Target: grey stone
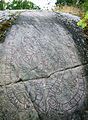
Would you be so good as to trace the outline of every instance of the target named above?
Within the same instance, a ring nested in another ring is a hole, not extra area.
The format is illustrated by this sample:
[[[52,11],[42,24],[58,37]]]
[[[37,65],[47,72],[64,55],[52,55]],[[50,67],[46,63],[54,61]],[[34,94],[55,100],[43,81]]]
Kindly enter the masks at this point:
[[[88,64],[88,46],[86,42],[86,39],[80,28],[76,25],[79,18],[75,16],[70,15],[61,13],[50,12],[44,11],[21,11],[19,16],[16,20],[12,26],[8,31],[5,39],[0,45],[0,120],[87,120],[87,112],[88,107],[87,102],[87,94]]]

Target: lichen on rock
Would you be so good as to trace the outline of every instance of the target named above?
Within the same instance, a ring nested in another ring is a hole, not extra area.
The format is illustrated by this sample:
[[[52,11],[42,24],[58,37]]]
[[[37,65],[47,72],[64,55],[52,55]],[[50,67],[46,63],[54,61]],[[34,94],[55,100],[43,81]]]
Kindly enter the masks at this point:
[[[85,37],[81,32],[80,28],[76,26],[76,24],[78,17],[73,16],[60,13],[51,12],[45,11],[22,11],[15,22],[7,33],[4,43],[0,43],[0,117],[7,120],[35,120],[39,119],[40,120],[87,120],[86,113],[88,106],[87,98],[88,99],[87,91],[88,69],[88,44],[86,44]]]
[[[0,11],[0,42],[3,42],[5,38],[7,30],[10,28],[17,17],[19,12],[20,15],[20,12],[14,11]]]

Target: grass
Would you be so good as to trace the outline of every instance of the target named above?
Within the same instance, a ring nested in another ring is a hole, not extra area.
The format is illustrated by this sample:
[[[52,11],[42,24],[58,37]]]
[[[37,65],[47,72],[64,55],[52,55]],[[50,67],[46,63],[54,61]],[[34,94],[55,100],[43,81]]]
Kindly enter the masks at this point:
[[[59,12],[63,12],[72,14],[78,16],[82,17],[84,14],[84,13],[80,8],[73,6],[63,5],[65,6],[59,5],[55,7],[54,11]]]
[[[54,11],[59,12],[69,13],[80,17],[83,19],[79,21],[79,23],[85,19],[83,18],[85,18],[84,15],[85,17],[85,12],[80,8],[76,6],[70,6],[66,5],[62,6],[63,5],[59,5],[55,7]],[[85,23],[87,24],[87,27],[85,28],[83,28],[83,34],[84,32],[87,38],[88,38],[88,19],[86,19],[86,22],[85,21],[83,22]],[[83,26],[84,25],[82,22],[81,26]],[[78,26],[80,26],[79,24]],[[85,27],[86,26],[84,26],[84,27]]]

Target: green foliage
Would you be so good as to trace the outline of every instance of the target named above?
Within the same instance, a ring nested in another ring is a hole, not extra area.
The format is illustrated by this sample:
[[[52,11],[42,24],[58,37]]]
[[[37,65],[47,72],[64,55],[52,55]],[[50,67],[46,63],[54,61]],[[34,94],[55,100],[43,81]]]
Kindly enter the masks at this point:
[[[38,9],[40,8],[31,2],[27,0],[14,0],[11,2],[5,3],[4,0],[1,0],[0,3],[0,10],[8,9],[12,10],[13,9]]]
[[[6,4],[4,0],[0,0],[0,10],[4,10],[6,6]]]
[[[86,1],[82,4],[82,8],[85,10],[83,11],[88,11],[88,0],[84,0]]]
[[[84,3],[86,1],[84,0],[57,0],[56,4],[69,5],[80,5]]]
[[[0,9],[3,10],[3,1],[1,0],[0,3]]]
[[[72,5],[76,4],[77,1],[75,0],[57,0],[57,3],[56,4],[68,5]]]
[[[88,12],[86,12],[85,17],[84,15],[83,19],[82,19],[76,24],[79,26],[83,28],[84,29],[88,29]]]
[[[22,0],[17,1],[19,0],[13,0],[12,2],[7,4],[7,9],[38,9],[38,7],[36,6],[31,2],[27,0],[24,1]]]

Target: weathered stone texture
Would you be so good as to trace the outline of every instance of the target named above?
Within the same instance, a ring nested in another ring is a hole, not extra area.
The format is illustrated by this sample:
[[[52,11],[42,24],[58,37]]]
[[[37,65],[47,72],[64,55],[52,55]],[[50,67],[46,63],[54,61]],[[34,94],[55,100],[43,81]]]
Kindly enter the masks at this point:
[[[86,114],[87,112],[87,93],[88,59],[88,55],[87,45],[84,37],[80,29],[76,26],[76,22],[79,18],[77,17],[60,13],[49,12],[35,11],[37,12],[29,11],[21,12],[18,18],[9,30],[6,37],[4,42],[0,44],[0,120],[87,120]]]

